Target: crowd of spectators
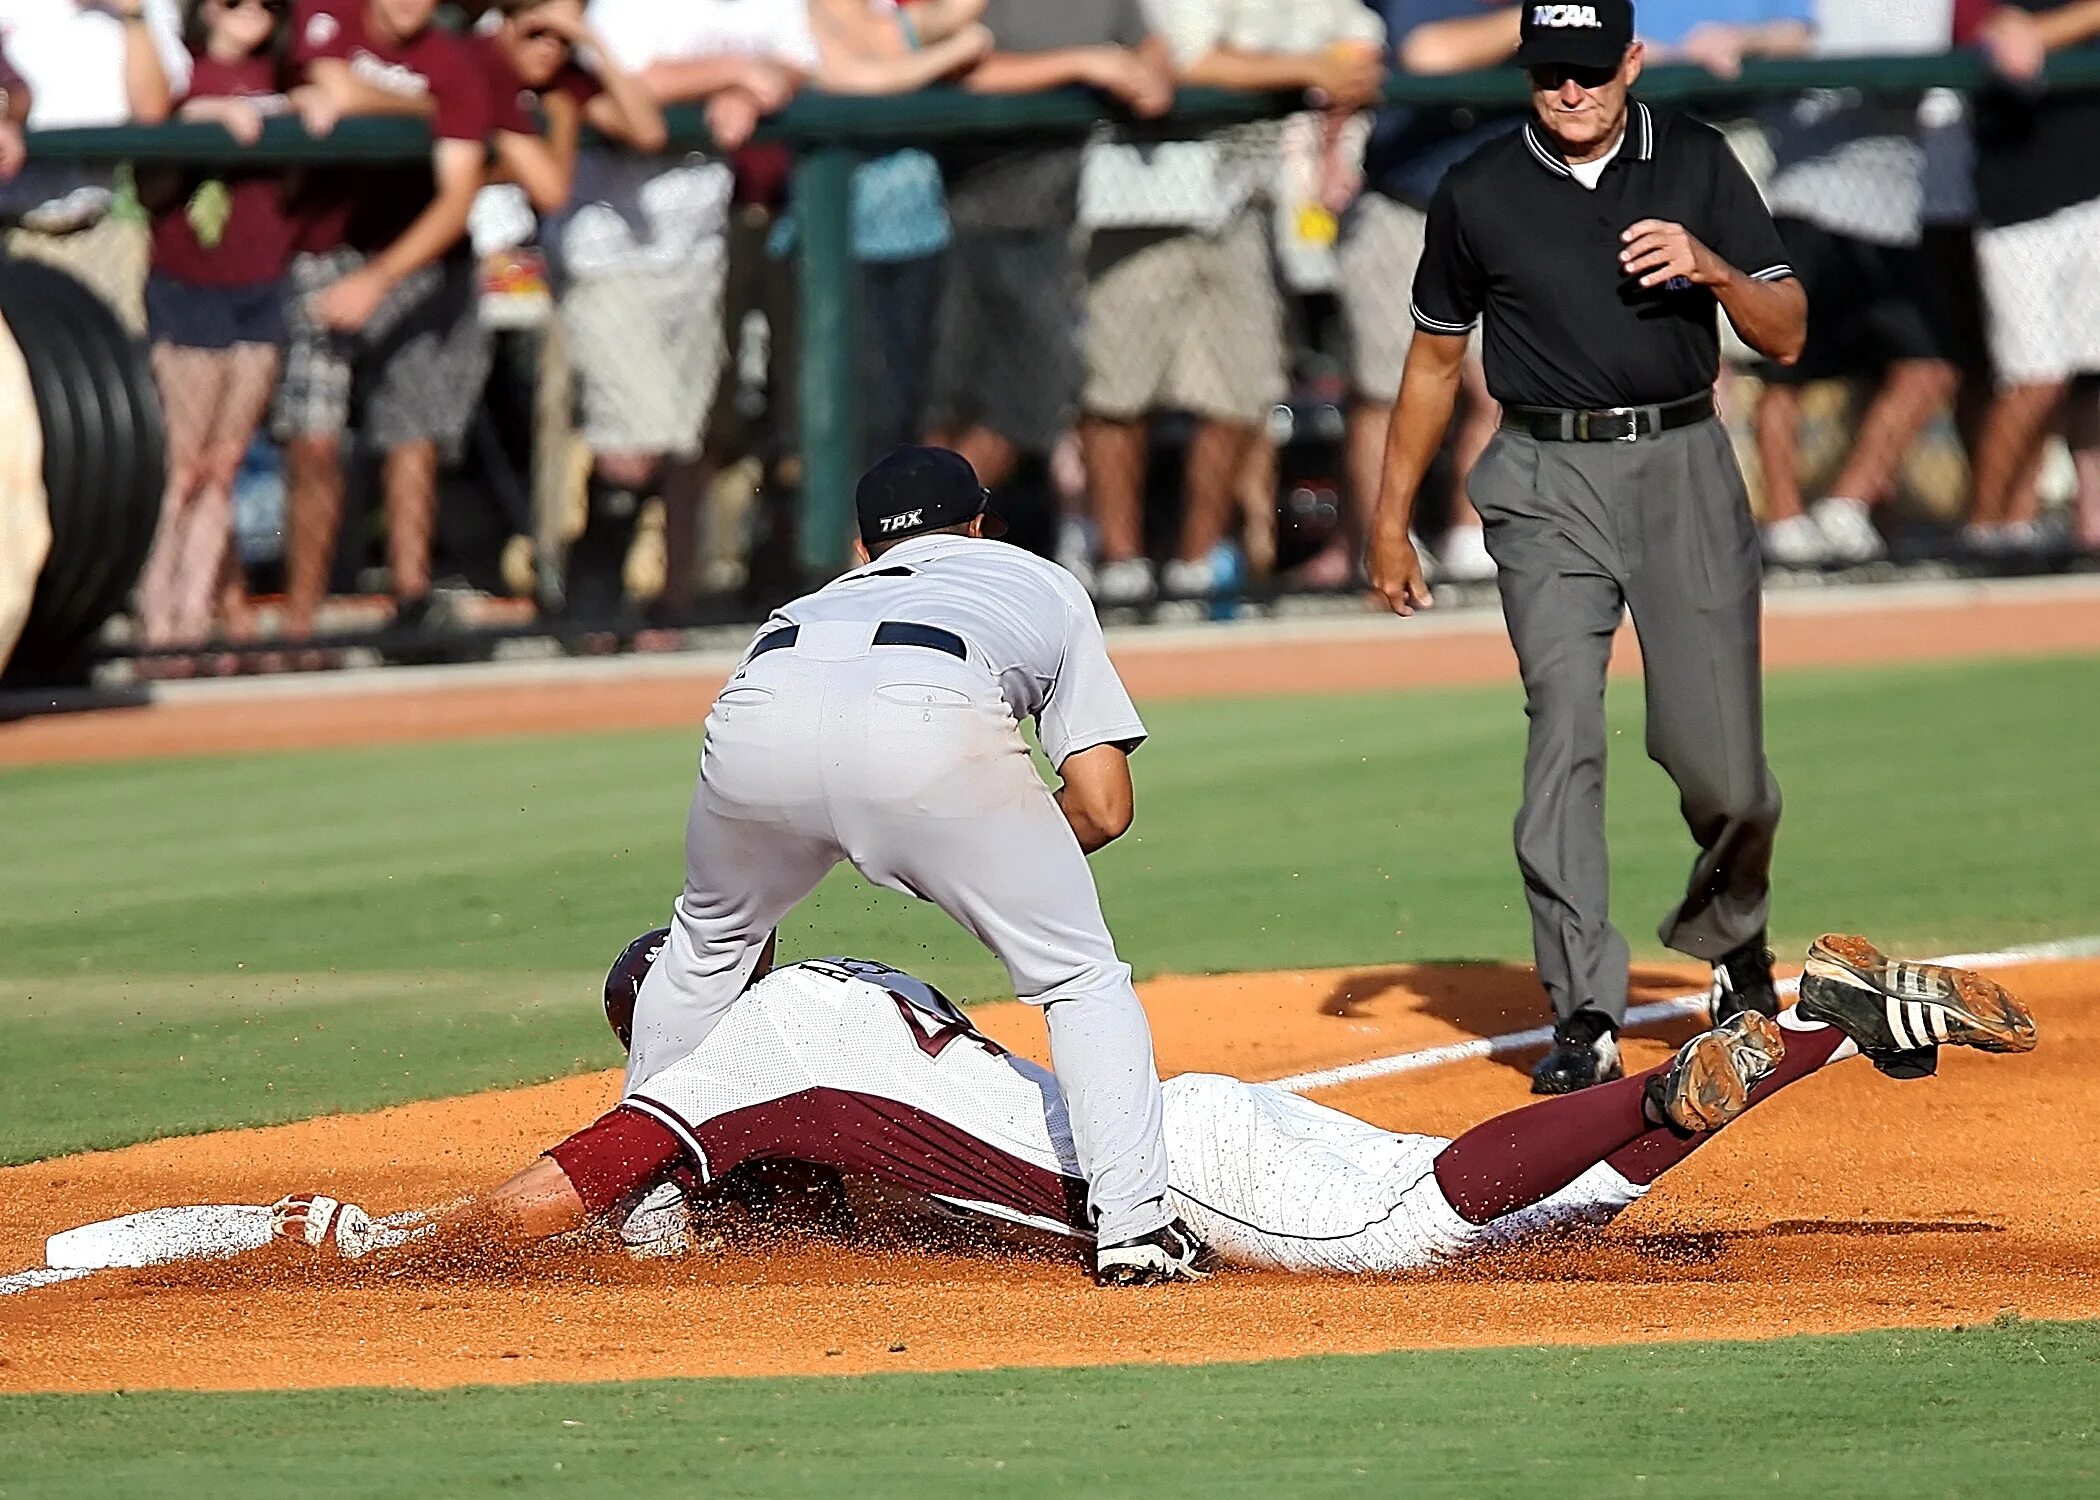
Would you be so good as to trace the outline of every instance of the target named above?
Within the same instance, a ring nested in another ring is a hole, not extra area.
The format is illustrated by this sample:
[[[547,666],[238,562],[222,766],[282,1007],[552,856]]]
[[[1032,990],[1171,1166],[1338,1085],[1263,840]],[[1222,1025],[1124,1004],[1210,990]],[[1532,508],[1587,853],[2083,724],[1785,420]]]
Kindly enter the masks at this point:
[[[916,436],[956,446],[993,488],[1039,480],[1063,512],[1056,550],[1108,603],[1212,593],[1241,508],[1275,501],[1276,411],[1304,381],[1309,327],[1287,259],[1312,243],[1335,308],[1342,502],[1332,534],[1295,563],[1308,586],[1360,582],[1362,535],[1411,328],[1406,302],[1429,199],[1449,166],[1522,118],[1520,110],[1375,104],[1386,77],[1491,68],[1514,51],[1519,7],[1478,0],[507,0],[462,10],[417,0],[0,0],[0,211],[10,252],[61,264],[150,337],[169,432],[169,489],[136,610],[146,645],[192,646],[248,617],[233,525],[236,478],[260,429],[283,445],[284,637],[307,638],[336,571],[352,433],[376,461],[394,620],[405,628],[428,618],[442,477],[460,458],[492,365],[491,263],[547,267],[554,313],[539,374],[559,365],[578,456],[564,566],[539,571],[540,605],[593,619],[625,609],[644,515],[661,515],[662,597],[675,609],[695,596],[699,518],[718,489],[730,387],[747,381],[754,314],[771,332],[770,470],[793,480],[788,299],[762,291],[792,262],[787,162],[751,137],[800,90],[900,94],[945,81],[982,94],[1088,87],[1138,123],[1165,113],[1181,85],[1294,92],[1306,113],[1186,139],[1134,134],[932,142],[867,160],[851,186],[861,444],[869,453]],[[1734,77],[1746,59],[1982,49],[2003,83],[1974,97],[1816,94],[1766,107],[1738,132],[1811,294],[1810,347],[1798,369],[1737,368],[1761,465],[1765,548],[1777,565],[1855,564],[1883,556],[1906,459],[1927,427],[1953,416],[1971,464],[1964,544],[1990,556],[2041,546],[2040,475],[2056,435],[2077,460],[2076,544],[2099,548],[2100,94],[2037,91],[2049,53],[2100,39],[2100,0],[1641,0],[1638,22],[1650,56]],[[274,115],[319,136],[370,114],[428,119],[429,160],[376,166],[89,169],[24,153],[24,130],[185,118],[253,143]],[[1498,418],[1474,356],[1451,449],[1448,523],[1435,554],[1452,580],[1493,575],[1463,481]],[[1804,390],[1835,379],[1864,393],[1846,453],[1812,502],[1803,481]],[[1162,413],[1181,419],[1179,535],[1153,546],[1145,523]],[[664,106],[700,104],[716,149],[667,151]]]

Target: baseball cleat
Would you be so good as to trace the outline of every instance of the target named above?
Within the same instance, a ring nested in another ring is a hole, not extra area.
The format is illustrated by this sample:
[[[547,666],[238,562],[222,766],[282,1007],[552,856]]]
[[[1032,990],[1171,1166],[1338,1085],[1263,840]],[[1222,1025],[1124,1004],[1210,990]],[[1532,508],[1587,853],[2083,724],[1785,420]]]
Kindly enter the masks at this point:
[[[1208,1248],[1178,1219],[1149,1234],[1110,1245],[1098,1246],[1094,1252],[1093,1279],[1100,1286],[1145,1286],[1173,1280],[1202,1280],[1210,1276]]]
[[[2031,1016],[2001,985],[1974,972],[1940,965],[1890,959],[1862,937],[1826,934],[1810,945],[1796,1012],[1804,1019],[1831,1024],[1847,1034],[1882,1073],[1898,1078],[1923,1077],[1935,1072],[1939,1046],[1962,1046],[1995,1053],[2022,1053],[2034,1049],[2038,1036]]]
[[[1623,1077],[1623,1066],[1616,1037],[1616,1023],[1599,1011],[1584,1009],[1556,1022],[1552,1046],[1532,1071],[1532,1093],[1546,1095],[1569,1093]]]
[[[1765,936],[1761,931],[1756,938],[1725,955],[1712,965],[1712,982],[1709,994],[1709,1013],[1712,1026],[1721,1026],[1745,1011],[1756,1011],[1768,1017],[1777,1016],[1780,1006],[1772,972],[1773,954],[1767,945]]]
[[[1708,1030],[1686,1042],[1666,1070],[1651,1077],[1644,1093],[1650,1115],[1686,1133],[1713,1132],[1731,1121],[1748,1107],[1750,1091],[1772,1073],[1786,1052],[1783,1033],[1776,1021],[1756,1010],[1742,1010],[1725,1024]]]

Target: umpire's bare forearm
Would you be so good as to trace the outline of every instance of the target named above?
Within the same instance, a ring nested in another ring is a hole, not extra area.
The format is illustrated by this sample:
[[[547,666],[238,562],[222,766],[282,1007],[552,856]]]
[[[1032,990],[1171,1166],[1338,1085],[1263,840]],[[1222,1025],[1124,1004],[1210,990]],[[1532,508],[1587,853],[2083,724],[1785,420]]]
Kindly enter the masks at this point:
[[[1805,291],[1798,279],[1759,281],[1730,266],[1726,278],[1714,286],[1715,295],[1739,335],[1752,349],[1783,366],[1792,366],[1800,359],[1806,340],[1808,304]]]
[[[1386,443],[1380,490],[1371,530],[1374,536],[1385,530],[1406,533],[1421,484],[1442,444],[1456,409],[1468,336],[1433,334],[1417,329],[1413,335]]]

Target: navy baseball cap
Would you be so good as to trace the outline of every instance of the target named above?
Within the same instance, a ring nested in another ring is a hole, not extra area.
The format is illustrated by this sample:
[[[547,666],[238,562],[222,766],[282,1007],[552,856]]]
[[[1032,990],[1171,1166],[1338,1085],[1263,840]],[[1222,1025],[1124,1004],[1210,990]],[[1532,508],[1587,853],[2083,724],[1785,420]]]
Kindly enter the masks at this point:
[[[1514,60],[1519,67],[1565,66],[1616,70],[1635,36],[1633,0],[1583,0],[1579,3],[1542,3],[1538,0],[1525,0],[1520,19],[1520,45]]]
[[[903,445],[880,457],[861,477],[854,491],[858,528],[863,543],[871,547],[890,543],[921,533],[956,526],[986,513],[991,498],[971,464],[956,451],[935,446]]]

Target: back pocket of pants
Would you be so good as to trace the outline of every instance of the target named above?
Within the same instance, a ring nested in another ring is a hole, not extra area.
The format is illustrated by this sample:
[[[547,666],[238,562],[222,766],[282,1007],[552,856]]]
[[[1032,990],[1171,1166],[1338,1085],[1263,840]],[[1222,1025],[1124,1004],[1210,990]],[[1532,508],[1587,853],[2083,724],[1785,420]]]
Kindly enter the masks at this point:
[[[875,688],[874,696],[882,702],[899,707],[922,709],[930,719],[936,710],[970,709],[976,701],[967,693],[951,686],[926,684],[892,683]]]
[[[728,723],[765,711],[774,705],[776,698],[774,690],[765,687],[732,683],[718,695],[710,714],[710,720]]]

